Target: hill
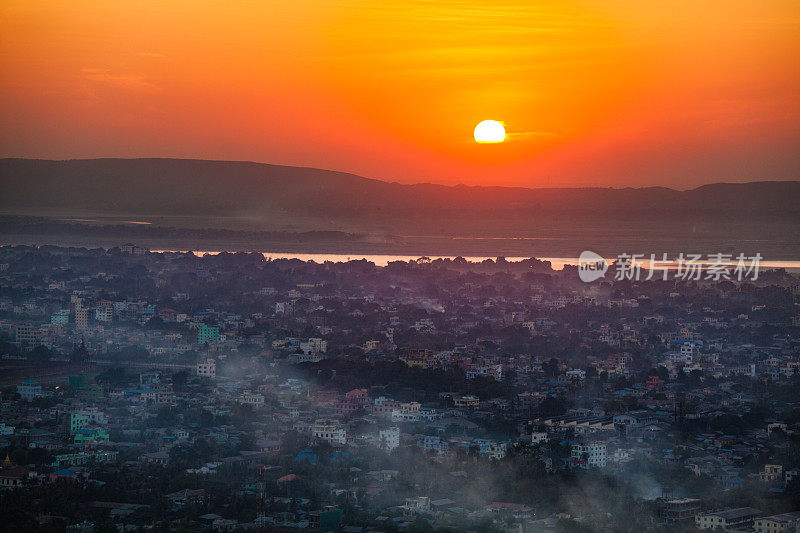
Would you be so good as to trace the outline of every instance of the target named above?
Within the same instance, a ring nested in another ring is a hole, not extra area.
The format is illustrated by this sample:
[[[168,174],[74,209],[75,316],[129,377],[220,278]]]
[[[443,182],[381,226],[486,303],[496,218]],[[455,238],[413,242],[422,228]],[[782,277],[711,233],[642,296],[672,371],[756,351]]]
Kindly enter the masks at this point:
[[[256,214],[275,209],[287,213],[333,217],[408,215],[480,214],[602,213],[613,216],[623,213],[657,213],[756,214],[791,218],[800,215],[800,181],[783,182],[717,183],[679,192],[668,188],[539,188],[464,186],[446,186],[430,184],[405,185],[366,178],[351,174],[318,169],[254,163],[181,159],[98,159],[58,161],[23,159],[1,159],[0,164],[0,208],[55,208],[108,213],[173,214],[197,216],[242,213]]]

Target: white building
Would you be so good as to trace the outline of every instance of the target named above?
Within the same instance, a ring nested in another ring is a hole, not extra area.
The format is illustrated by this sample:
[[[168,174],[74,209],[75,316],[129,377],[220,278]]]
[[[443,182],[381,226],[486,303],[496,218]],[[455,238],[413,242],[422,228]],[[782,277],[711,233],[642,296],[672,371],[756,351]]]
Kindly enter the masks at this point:
[[[99,322],[109,323],[113,321],[114,313],[114,309],[112,305],[103,305],[95,308],[95,319]]]
[[[607,463],[607,448],[605,443],[593,443],[584,445],[578,444],[572,445],[571,455],[572,459],[581,461],[585,460],[587,466],[598,467],[605,467]]]
[[[327,348],[327,342],[319,338],[309,338],[308,340],[300,343],[299,347],[303,354],[310,355],[314,355],[326,352]]]
[[[574,379],[583,380],[586,378],[586,372],[581,369],[573,369],[566,372],[566,378],[570,380]]]
[[[548,441],[548,436],[547,432],[533,432],[531,435],[531,444],[537,444]]]
[[[216,365],[214,359],[206,359],[206,360],[198,362],[196,366],[196,372],[198,376],[207,377],[212,379],[216,377]]]
[[[385,429],[379,431],[379,438],[380,446],[388,451],[391,451],[399,447],[400,441],[400,431],[398,427],[392,427]]]
[[[346,444],[346,430],[333,421],[317,421],[312,428],[312,434],[314,438],[327,441],[332,444]]]
[[[239,397],[239,402],[243,404],[248,405],[256,409],[264,407],[265,402],[265,398],[263,394],[246,391]]]

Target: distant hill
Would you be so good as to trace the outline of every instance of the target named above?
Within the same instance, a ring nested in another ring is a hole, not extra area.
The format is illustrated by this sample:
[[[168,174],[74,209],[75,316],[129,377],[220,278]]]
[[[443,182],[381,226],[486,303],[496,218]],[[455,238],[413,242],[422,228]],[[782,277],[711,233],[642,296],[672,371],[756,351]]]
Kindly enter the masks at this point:
[[[59,161],[0,158],[0,209],[50,208],[111,213],[136,213],[144,215],[179,214],[194,216],[250,213],[256,214],[268,211],[329,218],[381,218],[413,216],[456,217],[481,215],[539,217],[573,213],[610,216],[642,215],[677,216],[683,214],[708,215],[768,216],[794,222],[800,220],[800,181],[778,182],[716,183],[683,192],[661,187],[637,188],[538,188],[466,186],[446,186],[430,184],[407,185],[370,179],[347,173],[310,168],[253,163],[181,159],[96,159]]]

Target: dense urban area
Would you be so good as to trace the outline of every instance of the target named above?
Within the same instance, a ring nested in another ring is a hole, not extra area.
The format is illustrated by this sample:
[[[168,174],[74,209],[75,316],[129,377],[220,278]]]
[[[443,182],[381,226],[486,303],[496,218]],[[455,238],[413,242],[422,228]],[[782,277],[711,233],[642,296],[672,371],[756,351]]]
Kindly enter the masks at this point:
[[[258,253],[156,253],[130,244],[113,249],[0,246],[0,524],[21,531],[418,531],[619,532],[720,530],[771,533],[800,532],[800,278],[782,270],[762,271],[755,280],[603,280],[583,284],[573,266],[556,271],[543,261],[421,259],[378,266],[365,260],[336,263],[271,260]]]

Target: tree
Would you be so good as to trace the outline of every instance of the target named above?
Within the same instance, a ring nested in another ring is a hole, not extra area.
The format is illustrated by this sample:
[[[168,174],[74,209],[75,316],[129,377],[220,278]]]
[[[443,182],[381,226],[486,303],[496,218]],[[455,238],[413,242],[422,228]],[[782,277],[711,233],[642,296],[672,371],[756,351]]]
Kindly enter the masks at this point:
[[[189,375],[187,370],[182,370],[177,372],[172,375],[172,380],[173,388],[176,392],[180,393],[185,391]]]

